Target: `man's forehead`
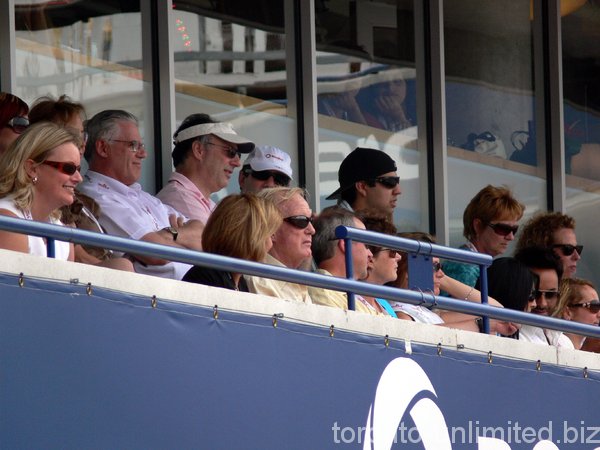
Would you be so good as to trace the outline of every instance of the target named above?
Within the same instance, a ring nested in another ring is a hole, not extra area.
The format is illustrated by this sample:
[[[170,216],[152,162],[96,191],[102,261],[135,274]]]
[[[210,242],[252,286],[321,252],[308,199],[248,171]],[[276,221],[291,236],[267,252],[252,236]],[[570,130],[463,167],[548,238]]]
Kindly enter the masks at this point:
[[[289,199],[284,201],[279,204],[281,211],[285,214],[292,214],[306,213],[310,216],[312,213],[310,207],[305,199],[299,194],[296,194]]]

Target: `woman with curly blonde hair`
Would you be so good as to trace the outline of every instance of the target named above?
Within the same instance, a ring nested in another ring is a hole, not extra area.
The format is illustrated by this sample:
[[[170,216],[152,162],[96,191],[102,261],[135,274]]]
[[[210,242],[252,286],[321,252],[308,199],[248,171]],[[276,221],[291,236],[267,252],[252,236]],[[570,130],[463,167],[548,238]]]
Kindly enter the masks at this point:
[[[82,178],[79,172],[80,168],[79,137],[55,124],[42,122],[28,127],[0,158],[0,214],[8,216],[63,225],[59,220],[61,207],[73,203],[75,188]],[[43,238],[25,235],[8,231],[0,231],[0,248],[43,256],[47,255],[46,244]],[[58,259],[73,260],[73,244],[55,241],[55,254]]]
[[[272,246],[271,236],[275,233],[282,223],[282,217],[278,209],[272,201],[252,194],[233,194],[222,199],[209,217],[202,235],[202,249],[207,252],[261,263]],[[240,273],[232,273],[207,267],[193,266],[182,279],[185,281],[248,292],[248,288],[246,282]]]

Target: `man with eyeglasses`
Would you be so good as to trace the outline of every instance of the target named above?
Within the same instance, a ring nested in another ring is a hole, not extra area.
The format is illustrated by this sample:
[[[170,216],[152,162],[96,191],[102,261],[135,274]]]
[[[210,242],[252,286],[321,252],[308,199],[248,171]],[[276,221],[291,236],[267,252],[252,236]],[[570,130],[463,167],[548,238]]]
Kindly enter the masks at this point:
[[[338,172],[339,188],[326,198],[329,200],[338,199],[338,205],[352,211],[373,210],[391,217],[397,204],[397,199],[401,192],[396,164],[392,158],[384,152],[376,149],[358,147],[343,159]]]
[[[538,284],[533,292],[536,305],[531,311],[531,313],[550,317],[554,315],[557,309],[560,292],[559,284],[563,274],[562,266],[558,257],[549,249],[541,247],[527,247],[519,250],[514,257],[527,266],[539,279]],[[560,331],[545,329],[529,325],[522,325],[519,334],[519,340],[560,347],[573,348],[570,339]]]
[[[254,149],[254,144],[249,140],[237,134],[230,123],[217,123],[206,114],[192,114],[184,119],[174,135],[174,148],[172,152],[173,163],[175,168],[167,183],[157,195],[159,199],[189,218],[206,222],[215,206],[214,202],[210,199],[210,195],[221,190],[228,185],[235,169],[241,165],[240,158],[240,153],[248,153]]]
[[[578,245],[575,230],[575,218],[559,212],[546,212],[534,216],[524,226],[516,247],[517,251],[523,248],[535,246],[551,249],[560,259],[562,266],[564,278],[573,278],[576,272],[578,261],[580,260],[583,249],[583,245]]]
[[[106,110],[97,114],[87,122],[88,139],[84,155],[89,164],[89,169],[77,189],[97,202],[100,207],[99,222],[108,234],[194,250],[201,250],[201,237],[204,224],[197,220],[188,220],[174,209],[164,204],[157,198],[143,191],[138,181],[141,175],[142,164],[147,154],[139,132],[137,117],[127,112],[120,110]],[[136,272],[180,280],[192,265],[152,257],[131,255]]]
[[[312,237],[315,232],[312,222],[312,212],[305,198],[306,192],[301,188],[276,187],[261,190],[257,195],[273,202],[279,210],[283,218],[283,222],[279,228],[272,237],[272,246],[264,262],[272,265],[294,269],[302,269],[307,266],[312,255],[311,249]],[[306,303],[312,303],[307,286],[289,282],[254,276],[245,276],[250,292]]]
[[[247,157],[239,173],[238,179],[241,193],[255,193],[265,188],[275,187],[279,186],[284,187],[289,187],[292,177],[291,158],[287,153],[277,147],[269,146],[257,146]]]

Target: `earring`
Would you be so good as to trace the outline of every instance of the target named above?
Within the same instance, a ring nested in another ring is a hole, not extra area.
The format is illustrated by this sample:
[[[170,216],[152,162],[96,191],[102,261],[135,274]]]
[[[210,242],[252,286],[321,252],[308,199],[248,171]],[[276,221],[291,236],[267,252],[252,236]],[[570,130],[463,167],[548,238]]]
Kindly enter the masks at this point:
[[[34,185],[37,184],[38,180],[38,177],[37,176],[33,178],[32,181],[32,182]]]

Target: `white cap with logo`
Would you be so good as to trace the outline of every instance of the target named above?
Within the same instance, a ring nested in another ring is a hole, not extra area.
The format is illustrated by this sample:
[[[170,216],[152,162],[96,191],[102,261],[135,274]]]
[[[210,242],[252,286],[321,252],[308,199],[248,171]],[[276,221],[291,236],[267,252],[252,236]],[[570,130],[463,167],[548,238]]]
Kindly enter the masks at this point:
[[[255,171],[275,170],[285,174],[292,179],[291,157],[287,153],[277,147],[269,146],[256,146],[248,156],[244,162],[244,165],[249,165]]]

